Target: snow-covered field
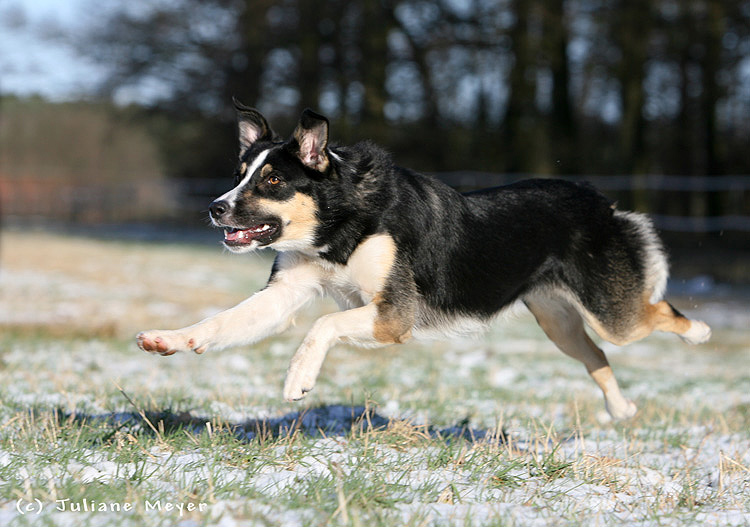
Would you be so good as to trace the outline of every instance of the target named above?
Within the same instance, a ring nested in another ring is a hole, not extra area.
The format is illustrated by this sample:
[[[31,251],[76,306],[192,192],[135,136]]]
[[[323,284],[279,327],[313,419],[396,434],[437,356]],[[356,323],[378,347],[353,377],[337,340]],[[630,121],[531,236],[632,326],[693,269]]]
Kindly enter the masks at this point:
[[[340,346],[330,352],[316,389],[300,404],[283,403],[281,389],[287,362],[315,316],[332,308],[327,302],[313,307],[289,332],[254,347],[200,355],[150,356],[137,350],[131,339],[138,330],[186,325],[239,301],[263,284],[270,268],[270,255],[243,257],[225,254],[217,247],[98,241],[47,234],[4,232],[0,251],[0,525],[182,525],[386,525],[583,525],[750,525],[750,309],[743,296],[702,279],[671,284],[676,307],[713,325],[714,337],[706,346],[690,347],[670,335],[656,335],[626,348],[604,346],[626,394],[639,404],[639,414],[629,422],[612,424],[606,416],[600,394],[582,366],[556,350],[526,313],[497,323],[487,335],[447,342],[415,343],[373,351]]]

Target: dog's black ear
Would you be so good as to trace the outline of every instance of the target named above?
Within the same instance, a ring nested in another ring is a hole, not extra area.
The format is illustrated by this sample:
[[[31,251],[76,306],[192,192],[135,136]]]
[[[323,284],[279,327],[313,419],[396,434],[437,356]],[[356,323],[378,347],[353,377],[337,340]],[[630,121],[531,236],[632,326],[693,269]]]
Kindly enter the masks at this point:
[[[328,141],[328,132],[329,122],[325,117],[316,113],[309,109],[305,109],[295,130],[293,136],[299,146],[298,156],[302,163],[311,168],[317,171],[322,172],[326,171],[329,165],[329,161],[326,152],[326,148]]]
[[[256,142],[260,140],[267,141],[273,140],[275,135],[269,126],[265,118],[255,109],[245,106],[235,98],[232,99],[237,113],[239,135],[240,157]]]

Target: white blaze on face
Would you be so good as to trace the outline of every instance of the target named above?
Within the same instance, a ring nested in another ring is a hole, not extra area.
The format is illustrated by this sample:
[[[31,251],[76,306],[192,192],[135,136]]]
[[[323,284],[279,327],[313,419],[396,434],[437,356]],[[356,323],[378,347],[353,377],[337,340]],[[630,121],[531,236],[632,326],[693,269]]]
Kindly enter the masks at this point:
[[[248,167],[242,180],[238,185],[228,192],[221,196],[218,200],[227,202],[233,208],[241,189],[251,180],[253,174],[260,169],[272,148],[269,148],[259,153],[257,157],[253,160],[252,164]]]

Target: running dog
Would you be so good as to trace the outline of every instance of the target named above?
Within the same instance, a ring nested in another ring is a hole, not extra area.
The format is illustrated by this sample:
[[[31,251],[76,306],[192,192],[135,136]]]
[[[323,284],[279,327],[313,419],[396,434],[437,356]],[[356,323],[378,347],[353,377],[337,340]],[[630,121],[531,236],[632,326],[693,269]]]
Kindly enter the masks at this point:
[[[607,410],[614,419],[628,419],[637,413],[635,404],[623,396],[605,355],[585,332],[584,322],[603,339],[620,346],[642,338],[656,330],[675,333],[691,344],[707,342],[712,331],[705,323],[687,319],[663,299],[669,270],[664,248],[647,216],[618,210],[591,186],[550,179],[533,179],[463,195],[435,179],[395,165],[388,154],[369,141],[350,146],[329,146],[329,120],[306,109],[289,140],[281,140],[259,112],[236,101],[239,132],[239,155],[233,188],[209,205],[212,225],[224,229],[224,246],[235,254],[270,247],[278,252],[266,287],[233,308],[184,329],[143,331],[136,337],[139,348],[162,355],[191,350],[197,353],[253,343],[286,329],[298,311],[317,296],[331,295],[342,310],[318,318],[291,360],[283,390],[285,400],[297,401],[313,388],[328,349],[340,341],[373,348],[407,341],[412,338],[470,332],[480,329],[518,300],[527,306],[549,338],[566,354],[581,361],[603,393]]]

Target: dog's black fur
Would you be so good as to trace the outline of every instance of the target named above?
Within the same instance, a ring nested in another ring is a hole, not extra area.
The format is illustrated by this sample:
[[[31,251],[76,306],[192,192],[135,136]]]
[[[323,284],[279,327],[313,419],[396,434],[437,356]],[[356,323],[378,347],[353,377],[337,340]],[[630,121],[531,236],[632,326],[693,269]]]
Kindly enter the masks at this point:
[[[462,194],[435,179],[395,165],[388,153],[370,142],[330,149],[337,154],[324,172],[299,165],[298,145],[294,139],[283,144],[269,161],[286,178],[284,187],[274,193],[261,183],[246,189],[273,200],[288,200],[297,192],[311,196],[317,204],[319,222],[313,247],[326,248],[318,257],[342,265],[366,237],[385,232],[393,237],[399,252],[399,260],[404,264],[403,275],[390,294],[395,296],[413,280],[416,293],[431,307],[447,315],[489,318],[533,288],[544,286],[563,287],[575,292],[584,306],[613,330],[628,322],[630,305],[641,302],[647,270],[643,240],[636,224],[616,214],[612,203],[590,185],[551,179],[532,179],[505,186]],[[241,162],[249,163],[258,152],[280,144],[262,140],[244,155]],[[235,218],[239,225],[250,225],[256,220],[238,204]],[[308,111],[304,116],[306,125],[323,117]]]
[[[225,244],[231,251],[244,252],[267,246],[280,251],[267,288],[279,283],[294,287],[293,271],[309,267],[322,291],[331,293],[344,309],[373,308],[346,323],[373,328],[355,335],[330,323],[318,332],[332,335],[329,345],[342,338],[369,344],[399,343],[424,330],[443,331],[485,323],[518,299],[527,305],[548,334],[563,351],[583,361],[605,393],[610,411],[616,417],[630,417],[636,408],[621,396],[602,352],[583,333],[582,319],[604,338],[619,344],[643,337],[655,329],[676,332],[692,343],[706,340],[710,332],[705,324],[688,321],[662,299],[668,271],[662,244],[646,216],[617,211],[611,202],[589,185],[550,179],[534,179],[463,195],[435,179],[395,165],[388,153],[368,141],[351,146],[328,147],[328,120],[306,109],[292,137],[282,142],[259,113],[236,102],[240,126],[240,153],[234,189],[215,201],[210,208],[213,224],[227,229]],[[304,381],[286,381],[297,389],[284,392],[292,399],[309,389],[327,348],[315,349],[314,329],[294,359],[315,363]],[[138,342],[145,350],[168,354],[180,348],[166,344],[165,337],[141,334]],[[208,338],[196,333],[188,347],[197,351],[217,346]],[[365,251],[366,258],[354,258],[356,251]]]

